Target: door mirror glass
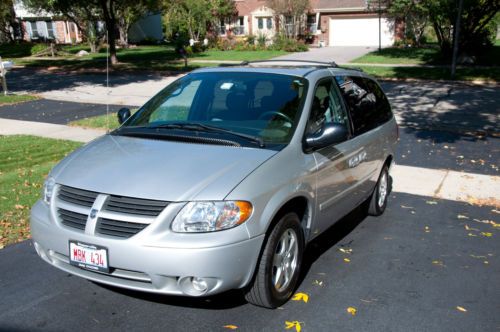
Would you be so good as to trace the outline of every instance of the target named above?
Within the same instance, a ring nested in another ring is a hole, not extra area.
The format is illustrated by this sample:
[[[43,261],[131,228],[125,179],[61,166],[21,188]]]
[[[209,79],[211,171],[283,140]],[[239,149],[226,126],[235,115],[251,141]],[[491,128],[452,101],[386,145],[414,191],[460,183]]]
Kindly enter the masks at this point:
[[[122,108],[118,111],[117,115],[119,124],[123,124],[131,115],[131,112],[129,108]]]
[[[305,139],[305,150],[310,152],[316,150],[345,141],[349,138],[349,132],[343,124],[333,123],[329,124],[325,124],[322,130],[317,133],[308,134]]]

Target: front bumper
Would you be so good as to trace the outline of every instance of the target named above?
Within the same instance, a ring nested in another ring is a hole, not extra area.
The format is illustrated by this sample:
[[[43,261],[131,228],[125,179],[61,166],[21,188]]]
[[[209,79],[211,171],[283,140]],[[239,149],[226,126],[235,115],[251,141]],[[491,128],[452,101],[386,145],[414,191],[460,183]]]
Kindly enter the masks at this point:
[[[90,235],[67,228],[54,221],[49,207],[39,200],[34,206],[31,212],[31,232],[34,245],[39,256],[52,265],[69,273],[104,284],[136,290],[163,294],[197,296],[211,295],[232,289],[242,288],[251,281],[265,235],[222,245],[218,243],[212,247],[206,245],[208,239],[217,234],[177,234],[172,242],[159,243],[158,237],[137,236],[129,239],[115,239]],[[69,239],[106,247],[108,249],[110,273],[101,273],[75,267],[69,263]],[[194,248],[179,247],[175,245],[183,235],[191,244],[194,237],[198,237],[202,246]],[[201,292],[192,287],[192,277],[204,278],[208,286],[206,291]],[[225,237],[227,231],[218,232],[220,237]]]

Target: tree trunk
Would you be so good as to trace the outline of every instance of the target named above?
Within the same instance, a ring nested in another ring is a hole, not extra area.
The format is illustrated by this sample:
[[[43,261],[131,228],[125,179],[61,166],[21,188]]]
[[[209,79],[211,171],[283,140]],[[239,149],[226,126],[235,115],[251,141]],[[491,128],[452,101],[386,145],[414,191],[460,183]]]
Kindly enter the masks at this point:
[[[114,0],[100,0],[100,3],[103,10],[104,18],[108,35],[108,40],[111,63],[113,65],[118,63],[116,48],[116,25],[117,27],[116,21],[114,5]]]

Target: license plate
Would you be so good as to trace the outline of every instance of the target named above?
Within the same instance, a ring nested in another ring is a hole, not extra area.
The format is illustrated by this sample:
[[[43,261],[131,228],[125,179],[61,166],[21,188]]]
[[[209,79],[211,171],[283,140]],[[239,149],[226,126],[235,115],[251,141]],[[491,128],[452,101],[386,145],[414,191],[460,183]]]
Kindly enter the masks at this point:
[[[102,272],[109,273],[108,260],[108,253],[107,248],[91,244],[84,243],[76,241],[69,241],[70,260],[70,264],[76,266],[87,269]]]

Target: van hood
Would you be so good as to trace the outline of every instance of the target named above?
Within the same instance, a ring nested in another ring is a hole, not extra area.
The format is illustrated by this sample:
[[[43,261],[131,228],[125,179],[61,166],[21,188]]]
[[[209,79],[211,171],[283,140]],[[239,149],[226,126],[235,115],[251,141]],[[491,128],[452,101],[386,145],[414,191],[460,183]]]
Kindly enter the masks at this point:
[[[77,150],[67,157],[52,170],[51,175],[57,183],[73,187],[102,193],[141,198],[171,201],[212,200],[223,200],[231,190],[249,174],[278,152],[272,150],[186,143],[119,136],[106,135]]]

